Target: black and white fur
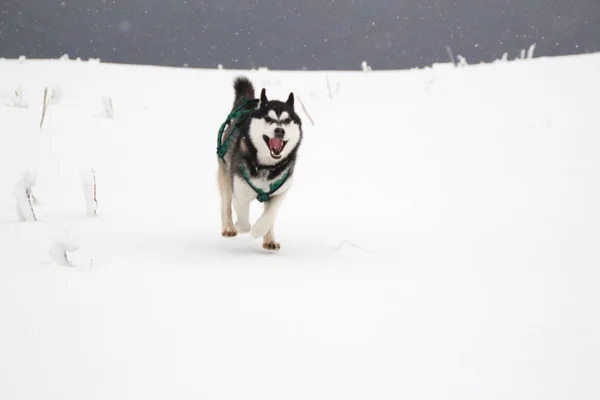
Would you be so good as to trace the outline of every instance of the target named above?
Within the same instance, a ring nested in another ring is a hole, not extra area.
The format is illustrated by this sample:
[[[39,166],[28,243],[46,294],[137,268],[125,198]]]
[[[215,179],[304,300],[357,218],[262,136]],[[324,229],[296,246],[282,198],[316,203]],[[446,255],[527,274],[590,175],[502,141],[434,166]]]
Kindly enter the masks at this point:
[[[275,219],[288,190],[291,186],[299,147],[302,140],[302,123],[294,108],[294,96],[291,92],[286,102],[267,99],[266,90],[262,89],[259,106],[246,119],[235,135],[223,160],[219,159],[219,167],[218,178],[221,200],[222,236],[233,237],[240,233],[250,233],[255,238],[263,237],[263,247],[268,250],[279,250],[280,244],[275,240],[274,229]],[[270,184],[282,178],[285,172],[289,170],[289,174],[285,184],[278,189],[264,205],[264,212],[251,227],[249,219],[250,203],[257,198],[257,194],[248,184],[244,178],[240,165],[244,165],[253,185],[268,192]],[[244,77],[239,77],[234,80],[235,99],[233,109],[243,104],[241,98],[255,99],[255,92],[251,81]],[[274,138],[282,139],[285,144],[279,153],[272,151],[268,141]],[[223,141],[232,134],[234,124],[238,121],[233,120],[223,134]],[[232,203],[238,220],[234,225],[232,216]]]

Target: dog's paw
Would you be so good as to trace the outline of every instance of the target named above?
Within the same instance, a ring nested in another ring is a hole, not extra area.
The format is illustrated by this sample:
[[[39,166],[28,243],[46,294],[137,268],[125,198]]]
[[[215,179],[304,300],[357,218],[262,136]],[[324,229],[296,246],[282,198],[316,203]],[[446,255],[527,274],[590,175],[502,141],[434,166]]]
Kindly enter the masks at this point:
[[[279,243],[275,241],[266,241],[263,243],[263,247],[265,250],[276,251],[280,250],[280,246],[281,247]]]
[[[238,232],[234,226],[233,225],[229,225],[222,230],[222,236],[227,238],[228,237],[233,237],[237,236]]]
[[[251,226],[249,222],[245,222],[237,221],[236,224],[237,229],[240,233],[244,234],[250,232],[251,228]]]
[[[257,221],[252,228],[251,233],[252,237],[256,239],[259,238],[264,237],[268,232],[272,225],[271,221],[268,220],[261,217]]]

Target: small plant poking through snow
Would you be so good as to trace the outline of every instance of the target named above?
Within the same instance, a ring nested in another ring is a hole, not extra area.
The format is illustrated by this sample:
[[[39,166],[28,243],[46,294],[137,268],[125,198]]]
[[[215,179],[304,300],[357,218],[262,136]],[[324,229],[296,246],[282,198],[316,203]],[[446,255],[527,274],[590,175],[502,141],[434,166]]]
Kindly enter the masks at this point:
[[[373,70],[372,69],[365,60],[361,63],[361,67],[364,72],[368,72]]]
[[[327,72],[326,77],[326,83],[327,89],[329,96],[330,99],[334,99],[334,95],[336,95],[339,93],[340,89],[340,84],[338,81],[335,88],[335,90],[332,90],[331,82],[330,81],[329,75]]]
[[[79,242],[76,238],[69,236],[69,232],[65,232],[65,234],[61,237],[56,238],[53,243],[52,247],[50,250],[50,255],[57,264],[74,267],[75,265],[70,262],[67,252],[74,252],[80,249]]]
[[[84,194],[87,208],[87,214],[90,216],[97,216],[98,203],[97,200],[97,194],[96,177],[94,169],[85,169],[81,171],[81,176],[84,190]]]
[[[28,104],[25,98],[24,97],[24,91],[22,85],[19,84],[17,88],[10,95],[10,100],[12,104],[14,107],[23,108],[28,108]]]
[[[40,129],[42,128],[46,112],[51,99],[50,98],[48,94],[48,88],[46,87],[44,91],[43,103],[42,107],[42,114],[40,124]]]
[[[533,59],[536,46],[536,43],[531,44],[528,49],[521,49],[519,57],[517,57],[517,60],[528,60]]]
[[[297,96],[303,111],[309,119],[311,123],[314,127],[315,124],[314,121],[308,112],[304,104],[299,95]]]
[[[16,210],[20,222],[31,221],[37,221],[33,205],[38,203],[32,192],[32,188],[36,183],[37,177],[29,171],[25,171],[22,178],[15,186],[13,190],[13,195],[16,201]]]
[[[64,96],[62,90],[57,86],[56,86],[52,88],[50,99],[50,103],[55,104],[60,104]]]
[[[453,54],[450,47],[448,46],[446,46],[446,51],[448,55],[449,59],[450,60],[452,64],[456,66],[456,62],[454,58]]]
[[[102,103],[104,111],[104,115],[108,118],[113,118],[114,116],[114,111],[112,99],[109,97],[103,97],[102,99]]]
[[[527,59],[532,59],[533,57],[536,45],[534,42],[529,48],[527,54]]]

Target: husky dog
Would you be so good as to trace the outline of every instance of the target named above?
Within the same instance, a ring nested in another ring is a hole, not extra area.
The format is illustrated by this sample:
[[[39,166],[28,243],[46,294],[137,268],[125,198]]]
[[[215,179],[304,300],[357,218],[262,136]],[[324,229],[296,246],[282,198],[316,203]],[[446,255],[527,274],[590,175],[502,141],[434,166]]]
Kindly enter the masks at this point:
[[[302,125],[301,120],[294,110],[294,96],[291,92],[286,102],[274,100],[269,101],[263,87],[257,107],[248,110],[248,115],[233,119],[223,133],[219,146],[223,146],[224,142],[233,134],[223,159],[219,159],[218,179],[221,201],[222,237],[233,237],[240,233],[250,233],[255,239],[263,237],[263,249],[278,251],[281,245],[276,241],[274,233],[274,222],[287,192],[291,186],[298,151],[302,138]],[[255,92],[251,81],[244,77],[237,77],[234,81],[235,98],[233,110],[243,105],[245,101],[255,99]],[[256,199],[264,203],[264,212],[251,227],[249,219],[250,203]],[[235,226],[232,217],[232,202],[237,218]]]

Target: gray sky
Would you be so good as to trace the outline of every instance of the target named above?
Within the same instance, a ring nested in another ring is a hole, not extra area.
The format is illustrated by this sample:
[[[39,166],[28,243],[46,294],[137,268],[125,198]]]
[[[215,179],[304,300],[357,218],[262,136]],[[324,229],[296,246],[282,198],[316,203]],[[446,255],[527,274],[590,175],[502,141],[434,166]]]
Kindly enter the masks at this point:
[[[494,60],[506,52],[514,59],[523,48],[537,42],[536,56],[585,53],[600,51],[600,0],[590,0],[286,0],[280,1],[224,0],[0,0],[0,57],[56,58],[67,52],[70,57],[97,58],[110,62],[201,67],[249,68],[262,66],[274,69],[358,69],[364,59],[375,69],[411,68],[448,60],[445,47],[449,45],[453,52],[465,56],[470,63]]]

